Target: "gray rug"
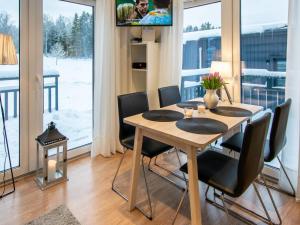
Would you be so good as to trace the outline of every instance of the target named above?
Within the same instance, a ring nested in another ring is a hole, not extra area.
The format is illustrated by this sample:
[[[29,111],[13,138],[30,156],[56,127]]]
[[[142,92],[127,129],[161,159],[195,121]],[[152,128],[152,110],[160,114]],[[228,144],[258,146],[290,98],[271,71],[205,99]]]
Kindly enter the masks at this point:
[[[70,211],[65,205],[63,205],[46,214],[24,225],[80,225],[80,224]]]

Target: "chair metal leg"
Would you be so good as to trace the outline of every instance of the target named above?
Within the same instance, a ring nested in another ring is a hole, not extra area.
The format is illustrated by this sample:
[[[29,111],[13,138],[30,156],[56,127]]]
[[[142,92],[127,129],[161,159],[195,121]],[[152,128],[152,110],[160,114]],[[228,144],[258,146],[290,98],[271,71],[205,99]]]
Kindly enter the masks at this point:
[[[264,185],[266,188],[272,203],[276,213],[279,220],[279,225],[281,225],[282,224],[282,220],[280,214],[276,205],[273,197],[269,188],[267,184],[267,182],[263,174],[261,174],[262,180],[263,178]]]
[[[112,190],[124,199],[127,200],[128,200],[128,198],[115,187],[115,182],[121,166],[123,161],[125,157],[126,152],[127,154],[128,149],[126,148],[122,156],[117,169],[115,175],[113,179],[112,186]]]
[[[155,171],[150,167],[148,167],[148,170],[153,173],[165,180],[171,184],[175,186],[179,189],[183,190],[186,188],[184,188],[175,182],[168,178],[162,175]]]
[[[146,174],[144,162],[144,157],[142,158],[142,162],[143,172],[144,178],[146,189],[148,201],[150,213],[150,216],[147,216],[151,221],[153,217],[153,215],[151,200],[149,190],[147,179]]]
[[[225,199],[224,193],[219,194],[214,190],[214,196],[220,199],[221,200],[223,205],[220,204],[215,201],[215,197],[213,201],[208,197],[208,193],[211,186],[207,186],[207,188],[205,192],[206,201],[209,203],[222,210],[225,211],[227,218],[227,224],[230,225],[230,215],[248,224],[250,224],[254,225],[255,223],[247,218],[229,209],[226,205],[227,202],[232,205],[236,206],[245,212],[251,214],[255,217],[268,224],[275,225],[272,221],[260,194],[255,184],[254,182],[253,184],[255,192],[257,195],[265,213],[267,217],[267,218],[264,217],[251,210],[248,209],[241,205],[230,200],[226,198]],[[183,200],[188,190],[187,188],[181,198],[181,199],[178,207],[172,224],[174,225],[176,219],[183,202]],[[282,224],[280,216],[280,221],[279,225],[281,225]],[[271,197],[272,201],[272,202],[274,206],[274,201]],[[275,213],[278,213],[277,209]]]
[[[216,196],[218,196],[217,192],[216,194],[216,190],[217,189],[213,188],[213,200],[211,200],[208,196],[209,191],[210,187],[208,184],[205,192],[205,200],[209,202],[216,202]]]
[[[261,204],[268,219],[271,225],[272,224],[273,224],[270,216],[263,201],[259,192],[257,188],[255,183],[253,183],[254,189],[258,197]]]
[[[158,167],[163,170],[164,170],[169,173],[178,178],[184,181],[186,181],[186,178],[184,174],[182,178],[181,176],[166,168],[165,168],[157,163],[157,160],[158,156],[156,156],[154,161],[154,165]],[[178,150],[176,148],[175,150],[176,154],[178,154]],[[182,166],[180,161],[179,160],[180,166],[180,167]]]
[[[269,215],[264,204],[263,204],[261,196],[260,196],[256,187],[254,188],[256,193],[257,194],[267,216],[267,218],[263,216],[262,216],[255,212],[251,210],[250,210],[243,206],[219,194],[215,192],[214,193],[215,197],[218,198],[223,201],[224,200],[223,206],[215,201],[216,200],[211,200],[208,196],[208,191],[209,187],[208,187],[205,194],[207,202],[224,211],[226,211],[225,206],[224,208],[224,203],[229,203],[227,204],[233,205],[237,207],[241,210],[253,216],[258,219],[267,224],[274,224],[271,220]],[[227,207],[228,214],[246,223],[247,224],[256,224],[251,220],[232,210]]]
[[[213,188],[213,191],[214,195],[213,193],[214,200],[215,202],[216,194],[217,196],[216,190],[217,189]]]
[[[181,208],[185,197],[188,191],[188,188],[186,188],[183,193],[182,195],[178,206],[173,220],[172,223],[172,225],[174,225],[177,217]]]
[[[277,158],[281,166],[281,168],[282,168],[285,175],[288,181],[293,192],[292,195],[294,198],[296,195],[296,193],[291,181],[284,167],[284,166],[281,161],[279,157],[277,155]]]
[[[119,163],[118,167],[115,174],[112,184],[112,190],[126,201],[128,201],[128,197],[125,195],[119,190],[118,189],[115,185],[115,182],[121,166],[123,161],[125,157],[126,152],[127,154],[128,149],[126,148]],[[141,212],[142,212],[143,215],[149,219],[152,220],[152,207],[151,210],[151,214],[150,216],[148,215],[147,214],[144,210],[139,207],[135,207]],[[149,193],[148,191],[148,187],[146,183],[147,191],[147,193]],[[143,170],[144,172],[144,169]],[[145,176],[145,173],[144,174]],[[150,206],[151,208],[151,205]]]
[[[225,197],[223,198],[224,202],[223,205],[220,204],[215,201],[215,197],[220,198],[221,200],[221,196],[214,191],[214,200],[211,200],[208,196],[208,192],[210,187],[208,185],[205,196],[206,196],[206,201],[210,204],[221,210],[226,211],[225,207],[224,206],[225,201],[228,202],[228,198],[227,200]],[[254,222],[246,218],[235,212],[231,210],[226,207],[227,209],[228,214],[244,222],[244,223],[252,225],[257,225]]]
[[[207,190],[206,188],[205,195],[206,199],[208,199],[208,192],[210,187],[211,186],[207,185]]]
[[[169,182],[171,184],[184,191],[185,188],[182,187],[175,182],[162,175],[155,171],[151,168],[151,163],[152,159],[151,158],[148,164],[148,170],[153,173],[165,180]],[[158,167],[167,171],[168,171],[168,170],[162,167],[158,166]],[[157,158],[158,157],[155,157],[154,162],[155,164],[155,162]],[[170,172],[171,174],[171,171]]]
[[[277,158],[286,177],[292,190],[292,193],[284,190],[272,185],[266,183],[262,181],[257,179],[256,182],[257,183],[258,183],[269,188],[279,192],[285,194],[289,196],[294,197],[296,196],[296,194],[295,190],[287,173],[279,157],[277,155]],[[267,180],[272,183],[277,184],[278,182],[279,181],[275,178],[270,177],[270,178],[266,175],[264,175],[265,180]]]
[[[224,198],[224,193],[221,194],[221,198],[223,205],[224,209],[225,209],[227,220],[227,224],[230,225],[230,218],[227,206],[226,205]]]
[[[182,165],[178,150],[177,149],[176,147],[175,151],[176,149],[175,153],[176,151],[176,156],[177,156],[180,168],[182,167]],[[186,184],[187,187],[188,183],[187,185],[187,179],[185,174],[186,173],[182,172],[183,178]]]

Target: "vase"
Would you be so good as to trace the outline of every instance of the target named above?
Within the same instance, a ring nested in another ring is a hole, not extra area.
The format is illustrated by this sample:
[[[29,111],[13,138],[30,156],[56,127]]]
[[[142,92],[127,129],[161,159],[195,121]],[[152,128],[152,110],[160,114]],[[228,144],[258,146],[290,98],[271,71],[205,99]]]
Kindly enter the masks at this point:
[[[204,96],[204,102],[207,108],[209,109],[213,109],[217,107],[219,100],[219,98],[217,94],[217,90],[206,90],[206,94]]]

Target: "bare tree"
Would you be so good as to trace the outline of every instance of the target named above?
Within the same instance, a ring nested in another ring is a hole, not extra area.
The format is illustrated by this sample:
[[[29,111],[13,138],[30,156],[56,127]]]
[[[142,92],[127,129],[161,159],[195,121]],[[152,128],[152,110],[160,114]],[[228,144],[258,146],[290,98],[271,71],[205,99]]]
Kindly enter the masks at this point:
[[[58,58],[61,58],[65,56],[65,52],[62,45],[59,43],[55,43],[53,47],[52,45],[51,52],[51,56],[56,57],[56,66],[58,63]]]

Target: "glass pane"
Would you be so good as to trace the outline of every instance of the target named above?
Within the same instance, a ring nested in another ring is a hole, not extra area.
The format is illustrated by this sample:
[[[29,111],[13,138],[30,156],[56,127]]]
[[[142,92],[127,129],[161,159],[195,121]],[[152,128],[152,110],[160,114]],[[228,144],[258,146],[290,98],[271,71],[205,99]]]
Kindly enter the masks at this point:
[[[51,121],[55,122],[58,128],[63,134],[69,138],[68,148],[71,149],[88,144],[92,142],[92,113],[93,103],[92,99],[93,83],[93,7],[56,0],[44,0],[44,98],[44,129]]]
[[[181,90],[182,100],[187,100],[202,96],[204,95],[204,90],[200,85],[201,81],[201,77],[208,74],[210,70],[211,62],[217,60],[221,60],[221,2],[216,3],[190,8],[184,10],[184,20],[183,43],[183,67],[181,83]]]
[[[285,101],[285,88],[286,66],[287,37],[288,19],[288,0],[241,0],[241,57],[242,65],[241,88],[241,95],[242,102],[250,104],[259,105],[270,111],[274,111],[275,107]],[[273,166],[279,166],[280,165],[272,163]]]
[[[241,4],[241,44],[242,78],[242,102],[262,106],[266,109],[274,110],[277,105],[284,102],[285,98],[285,86],[286,64],[287,36],[288,14],[288,0],[242,0]]]
[[[13,167],[17,167],[20,166],[19,138],[19,71],[19,65],[0,65],[0,89],[1,97],[4,113],[4,117],[7,133],[9,148]],[[19,0],[14,0],[8,1],[4,0],[0,0],[0,33],[8,34],[12,36],[17,52],[18,59],[19,57],[20,48],[19,47]],[[3,125],[3,118],[1,114],[0,117],[0,171],[3,171],[4,162],[6,162],[6,168],[9,168],[7,153],[6,155],[4,150]]]

